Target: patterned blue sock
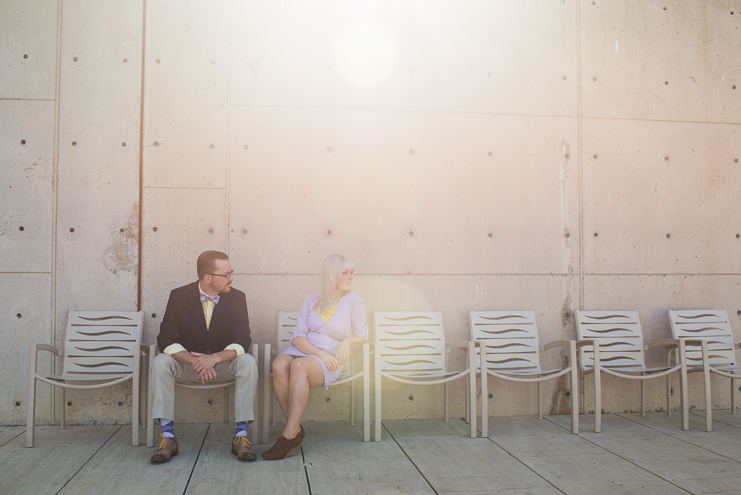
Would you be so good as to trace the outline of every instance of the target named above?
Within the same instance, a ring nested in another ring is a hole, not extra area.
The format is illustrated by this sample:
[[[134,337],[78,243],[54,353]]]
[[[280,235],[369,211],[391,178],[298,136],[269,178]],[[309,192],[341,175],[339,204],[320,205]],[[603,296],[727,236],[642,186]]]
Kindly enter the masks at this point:
[[[172,440],[173,441],[177,441],[176,437],[174,433],[174,421],[165,419],[160,419],[160,422],[163,436]]]
[[[238,421],[240,422],[236,422],[235,429],[235,436],[247,436],[247,432],[249,424],[248,422],[242,421]]]

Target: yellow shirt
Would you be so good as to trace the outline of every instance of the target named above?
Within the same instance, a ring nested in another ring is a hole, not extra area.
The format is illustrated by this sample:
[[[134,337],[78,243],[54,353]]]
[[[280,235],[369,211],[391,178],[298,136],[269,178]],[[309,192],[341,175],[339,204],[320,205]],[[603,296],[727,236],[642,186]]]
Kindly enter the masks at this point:
[[[207,330],[209,329],[211,320],[216,303],[212,300],[206,299],[202,304]],[[181,344],[176,343],[170,345],[163,350],[164,354],[173,355],[182,351],[187,351]],[[230,349],[235,351],[238,357],[246,352],[240,344],[233,343],[227,346],[224,350],[228,350]],[[200,281],[198,285],[200,294],[208,295],[200,288]]]

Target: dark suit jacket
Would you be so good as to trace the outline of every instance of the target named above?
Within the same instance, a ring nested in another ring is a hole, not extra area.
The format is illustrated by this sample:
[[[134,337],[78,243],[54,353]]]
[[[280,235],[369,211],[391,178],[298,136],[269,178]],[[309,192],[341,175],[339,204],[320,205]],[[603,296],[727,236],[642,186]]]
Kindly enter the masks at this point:
[[[251,339],[245,293],[231,287],[230,292],[220,294],[219,303],[215,305],[208,331],[206,325],[198,285],[198,281],[173,290],[170,295],[157,340],[160,351],[172,344],[178,343],[188,351],[212,354],[224,350],[227,345],[240,344],[246,353],[250,352]]]

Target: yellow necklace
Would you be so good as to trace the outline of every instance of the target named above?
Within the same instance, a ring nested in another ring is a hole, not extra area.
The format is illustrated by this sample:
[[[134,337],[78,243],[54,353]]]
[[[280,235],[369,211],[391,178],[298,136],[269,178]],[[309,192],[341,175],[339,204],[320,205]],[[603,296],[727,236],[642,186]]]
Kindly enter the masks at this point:
[[[339,300],[346,292],[347,291],[341,291],[335,299],[335,300],[334,304],[330,307],[326,314],[322,313],[320,309],[317,309],[319,316],[326,322],[328,321],[335,312],[336,310],[336,305]]]

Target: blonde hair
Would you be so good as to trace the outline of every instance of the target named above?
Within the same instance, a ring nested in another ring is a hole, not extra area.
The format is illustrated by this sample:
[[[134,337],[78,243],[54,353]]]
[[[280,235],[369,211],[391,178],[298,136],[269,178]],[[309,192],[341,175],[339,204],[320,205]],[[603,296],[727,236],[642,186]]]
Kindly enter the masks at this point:
[[[334,254],[327,257],[323,262],[320,275],[321,279],[319,297],[314,309],[319,309],[319,312],[326,314],[334,303],[338,283],[343,270],[354,268],[353,262],[350,259],[338,254]]]

